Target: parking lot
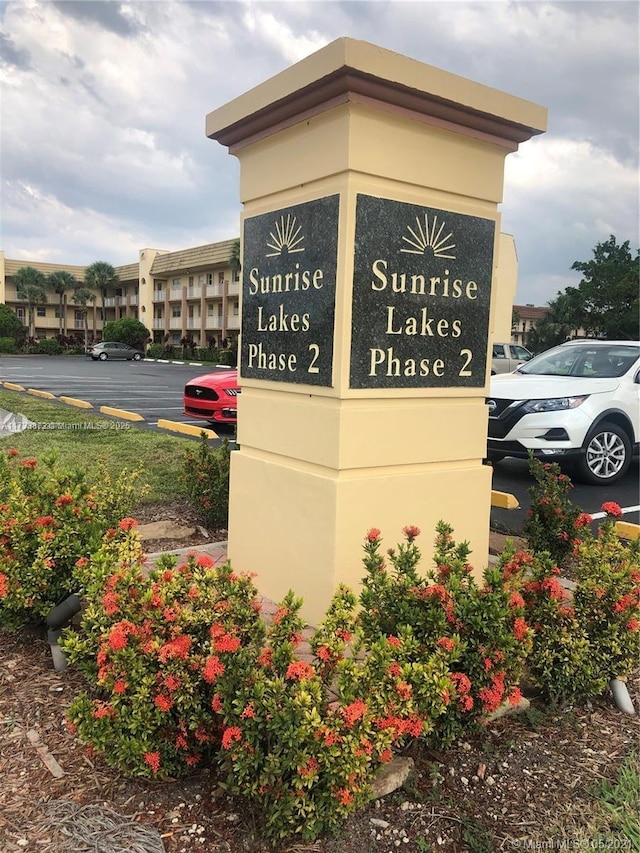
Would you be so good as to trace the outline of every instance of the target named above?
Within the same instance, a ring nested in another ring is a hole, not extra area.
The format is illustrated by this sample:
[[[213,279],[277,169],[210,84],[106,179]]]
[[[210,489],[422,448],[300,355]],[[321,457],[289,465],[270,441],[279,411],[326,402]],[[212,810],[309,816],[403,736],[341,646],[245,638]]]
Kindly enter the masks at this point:
[[[102,405],[140,414],[145,420],[133,423],[140,428],[156,428],[158,420],[164,419],[177,423],[208,429],[212,428],[208,421],[191,418],[183,414],[182,397],[184,385],[191,378],[211,371],[213,366],[171,362],[144,361],[94,361],[88,358],[46,357],[4,357],[0,358],[0,381],[7,381],[28,388],[52,393],[55,397],[68,396],[89,402],[97,412]],[[233,428],[216,426],[215,432],[233,441],[234,433]]]
[[[210,430],[211,426],[207,421],[190,418],[183,414],[182,397],[184,384],[189,380],[212,370],[212,366],[177,362],[143,361],[137,362],[119,361],[95,362],[87,358],[33,356],[15,357],[1,356],[0,361],[0,382],[11,382],[27,388],[49,392],[57,397],[68,396],[90,402],[97,413],[102,405],[140,414],[145,419],[131,425],[145,429],[156,429],[158,420],[164,420]],[[586,512],[597,513],[604,501],[616,501],[625,511],[624,520],[640,523],[638,488],[639,464],[636,456],[627,475],[612,487],[605,488],[575,483],[571,499]],[[524,522],[529,504],[528,490],[532,484],[526,460],[506,459],[494,468],[492,485],[495,490],[513,493],[522,505],[519,510],[492,510],[492,520],[508,530],[517,532]],[[219,436],[234,441],[234,428],[215,425]]]

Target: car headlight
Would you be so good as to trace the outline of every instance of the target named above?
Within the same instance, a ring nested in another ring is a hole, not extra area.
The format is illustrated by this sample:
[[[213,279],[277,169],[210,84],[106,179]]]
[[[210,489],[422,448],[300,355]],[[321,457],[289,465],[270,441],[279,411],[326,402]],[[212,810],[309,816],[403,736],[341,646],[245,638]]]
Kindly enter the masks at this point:
[[[526,413],[538,413],[558,411],[573,409],[577,408],[587,399],[589,395],[576,396],[538,400],[530,400],[526,402],[523,408]]]

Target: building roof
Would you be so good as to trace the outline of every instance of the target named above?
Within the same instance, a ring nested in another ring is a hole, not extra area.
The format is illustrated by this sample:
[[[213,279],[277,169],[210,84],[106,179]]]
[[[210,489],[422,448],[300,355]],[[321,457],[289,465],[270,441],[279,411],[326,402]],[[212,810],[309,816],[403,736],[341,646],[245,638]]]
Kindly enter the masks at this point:
[[[513,305],[513,312],[518,314],[521,320],[531,320],[533,321],[542,319],[549,311],[549,306],[517,305]]]
[[[139,263],[129,264],[115,267],[116,274],[117,274],[120,281],[128,281],[133,280],[138,282],[139,278]]]
[[[15,275],[19,269],[28,266],[32,267],[46,275],[59,271],[64,271],[68,272],[81,282],[84,278],[86,266],[72,265],[64,263],[46,263],[37,261],[9,259],[5,259],[5,276],[11,276]]]
[[[208,269],[213,265],[228,265],[232,252],[232,248],[237,238],[169,253],[156,256],[151,269],[151,276],[161,276],[165,273],[185,273]]]

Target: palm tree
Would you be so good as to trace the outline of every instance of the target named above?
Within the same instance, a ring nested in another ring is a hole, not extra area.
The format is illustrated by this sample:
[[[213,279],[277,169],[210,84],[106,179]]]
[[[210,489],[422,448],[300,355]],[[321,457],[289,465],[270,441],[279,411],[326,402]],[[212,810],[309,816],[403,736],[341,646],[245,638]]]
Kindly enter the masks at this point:
[[[86,268],[85,272],[84,283],[85,287],[100,292],[103,298],[105,297],[107,288],[111,286],[115,286],[118,282],[118,277],[113,266],[104,261],[97,261]]]
[[[79,284],[75,278],[67,271],[59,270],[50,274],[48,278],[48,282],[53,288],[55,292],[59,296],[60,332],[61,335],[66,335],[66,314],[64,302],[64,295],[66,291],[74,290]]]
[[[74,303],[79,306],[83,313],[84,327],[84,345],[86,351],[88,344],[88,322],[87,318],[88,312],[88,302],[93,303],[96,298],[96,294],[88,288],[83,286],[77,286],[71,298]]]
[[[14,278],[16,287],[17,299],[26,300],[28,308],[28,318],[29,338],[35,338],[34,315],[34,305],[47,302],[47,280],[45,275],[40,271],[30,266],[25,266],[17,270]]]
[[[229,262],[232,272],[235,274],[239,273],[241,269],[240,239],[235,239],[232,245],[230,259],[229,257]]]

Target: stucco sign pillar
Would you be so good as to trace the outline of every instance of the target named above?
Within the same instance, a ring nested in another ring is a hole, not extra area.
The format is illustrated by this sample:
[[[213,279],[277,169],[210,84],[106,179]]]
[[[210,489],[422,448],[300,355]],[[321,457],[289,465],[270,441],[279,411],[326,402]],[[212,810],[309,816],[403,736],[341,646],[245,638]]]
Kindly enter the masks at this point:
[[[546,109],[361,41],[340,39],[207,116],[206,133],[239,158],[242,214],[242,277],[238,449],[232,456],[228,555],[236,569],[256,572],[259,590],[277,600],[291,588],[304,599],[303,615],[317,624],[340,581],[357,588],[362,576],[362,542],[368,528],[380,528],[387,546],[395,545],[405,524],[419,525],[427,566],[437,521],[451,522],[458,540],[468,539],[481,569],[488,553],[491,470],[482,464],[486,446],[487,347],[496,299],[494,288],[505,156],[546,126]]]

